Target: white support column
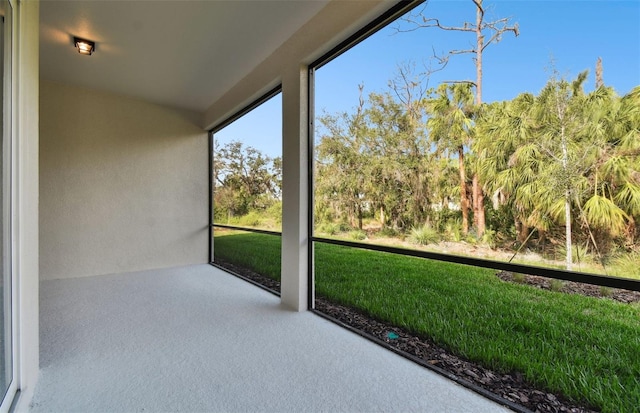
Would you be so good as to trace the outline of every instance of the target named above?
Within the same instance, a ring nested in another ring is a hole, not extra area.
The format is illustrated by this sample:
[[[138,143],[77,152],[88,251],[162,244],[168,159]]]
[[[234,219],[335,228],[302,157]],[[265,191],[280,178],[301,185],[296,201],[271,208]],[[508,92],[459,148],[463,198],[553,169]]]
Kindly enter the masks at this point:
[[[305,66],[288,70],[283,77],[282,83],[283,127],[283,193],[281,295],[282,304],[297,311],[306,311],[308,307],[308,246],[309,242],[308,225],[308,178],[308,70]]]

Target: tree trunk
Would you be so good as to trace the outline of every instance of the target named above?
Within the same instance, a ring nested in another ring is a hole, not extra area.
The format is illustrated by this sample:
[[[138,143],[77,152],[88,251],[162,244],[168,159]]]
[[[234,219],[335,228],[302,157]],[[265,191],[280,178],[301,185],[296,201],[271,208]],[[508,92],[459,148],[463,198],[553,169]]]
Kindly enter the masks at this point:
[[[528,237],[530,232],[529,228],[523,220],[519,218],[515,218],[515,223],[516,229],[517,239],[520,244],[524,243]]]
[[[572,238],[571,219],[571,214],[569,198],[570,194],[568,190],[565,193],[565,218],[566,222],[565,226],[566,246],[567,251],[566,254],[566,265],[568,271],[572,270]]]
[[[460,204],[462,215],[462,230],[464,235],[468,235],[469,225],[469,221],[468,217],[469,213],[469,204],[466,187],[466,175],[464,163],[464,155],[463,148],[461,145],[458,149],[459,165],[460,187]]]
[[[478,0],[476,6],[476,36],[477,40],[476,51],[476,103],[479,107],[482,102],[482,81],[483,77],[482,62],[484,43],[484,36],[482,33],[482,29],[484,14],[482,0]],[[486,226],[484,207],[484,196],[482,186],[476,173],[473,177],[473,195],[474,223],[479,238],[484,234]]]
[[[564,196],[565,198],[565,226],[566,248],[566,269],[570,271],[572,268],[572,239],[571,216],[571,206],[570,202],[571,198],[571,192],[568,184],[564,184],[567,185]],[[566,178],[568,166],[568,150],[565,132],[565,127],[564,124],[561,128],[562,160],[563,171]]]
[[[478,222],[477,226],[478,236],[482,236],[484,234],[486,227],[486,220],[484,206],[484,194],[482,188],[478,182],[478,191],[476,195],[477,196],[478,212],[477,211],[478,217]]]
[[[485,222],[484,199],[484,194],[480,185],[478,175],[474,173],[473,178],[472,190],[474,219],[474,225],[477,231],[479,237],[483,235],[485,231]]]
[[[474,226],[477,230],[478,228],[478,210],[479,212],[478,205],[478,196],[477,198],[478,190],[478,179],[477,174],[474,174],[472,178],[472,200],[473,220]]]
[[[600,87],[604,86],[603,75],[602,60],[599,56],[596,63],[596,69],[595,73],[596,79],[595,84],[596,88],[600,88]]]
[[[476,25],[475,27],[477,44],[476,45],[476,58],[475,62],[476,66],[476,104],[480,105],[482,102],[482,58],[484,43],[484,37],[482,33],[482,28],[484,13],[482,6],[482,0],[478,0],[476,6]]]

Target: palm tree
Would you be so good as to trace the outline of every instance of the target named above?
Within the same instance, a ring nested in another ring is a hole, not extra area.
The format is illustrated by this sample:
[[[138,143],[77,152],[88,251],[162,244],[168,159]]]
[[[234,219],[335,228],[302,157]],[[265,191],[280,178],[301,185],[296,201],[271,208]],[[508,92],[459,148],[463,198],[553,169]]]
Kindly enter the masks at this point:
[[[476,156],[476,170],[485,185],[485,190],[493,195],[495,209],[505,206],[512,210],[517,239],[522,244],[528,237],[530,228],[534,227],[543,232],[548,229],[545,220],[533,219],[542,215],[533,213],[536,207],[536,196],[540,163],[535,161],[541,157],[535,153],[538,149],[531,141],[531,111],[535,97],[524,92],[512,101],[487,104],[482,106],[476,121],[476,132],[472,149]]]
[[[473,125],[472,118],[475,110],[473,90],[473,86],[468,83],[458,83],[454,84],[441,84],[427,102],[428,111],[431,117],[426,121],[432,142],[435,146],[438,155],[456,153],[458,158],[460,194],[460,205],[462,216],[462,231],[466,235],[469,229],[469,198],[467,192],[467,181],[465,167],[465,146],[470,145]]]
[[[590,194],[583,207],[584,220],[600,234],[600,238],[606,240],[621,234],[635,221],[633,217],[640,217],[640,86],[620,99],[611,88],[602,86],[588,95],[586,100],[592,119],[589,132],[595,144],[592,167],[589,172]],[[593,239],[594,247],[597,242]]]
[[[500,195],[504,203],[509,203],[513,209],[520,242],[526,237],[528,225],[543,233],[559,222],[564,224],[567,269],[572,269],[572,252],[573,224],[586,231],[594,248],[598,250],[598,243],[619,235],[632,224],[640,211],[640,91],[640,87],[620,100],[611,89],[602,86],[587,95],[583,90],[586,72],[579,75],[573,82],[552,78],[538,96],[523,94],[512,101],[485,105],[477,121],[475,138],[473,148],[478,160],[478,170],[488,190]]]

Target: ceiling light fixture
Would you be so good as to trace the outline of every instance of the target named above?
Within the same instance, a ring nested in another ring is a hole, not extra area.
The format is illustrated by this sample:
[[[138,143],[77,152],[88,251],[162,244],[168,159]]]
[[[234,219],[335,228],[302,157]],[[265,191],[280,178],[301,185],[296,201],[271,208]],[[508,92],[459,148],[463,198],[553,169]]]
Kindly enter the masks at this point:
[[[91,55],[95,50],[95,42],[94,42],[84,39],[78,37],[74,37],[74,43],[76,48],[77,48],[79,53],[85,55]]]

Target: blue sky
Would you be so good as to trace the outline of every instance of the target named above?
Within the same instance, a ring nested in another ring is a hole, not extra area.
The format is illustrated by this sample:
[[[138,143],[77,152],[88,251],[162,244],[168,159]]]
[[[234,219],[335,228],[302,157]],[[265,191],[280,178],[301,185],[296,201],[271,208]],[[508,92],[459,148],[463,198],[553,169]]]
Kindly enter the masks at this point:
[[[588,69],[587,91],[593,89],[595,64],[598,57],[602,57],[604,82],[622,95],[640,84],[640,0],[613,1],[485,0],[486,21],[507,17],[519,25],[520,34],[517,38],[510,33],[505,34],[502,41],[485,49],[484,57],[483,102],[511,99],[523,92],[537,93],[550,78],[552,63],[561,76],[572,79],[581,71]],[[421,29],[407,33],[398,33],[396,29],[404,23],[393,23],[316,71],[316,114],[351,111],[358,103],[358,84],[364,84],[365,93],[387,91],[389,80],[395,76],[399,64],[415,64],[416,71],[420,71],[435,51],[441,53],[456,49],[469,49],[475,40],[474,34],[445,31],[435,28]],[[271,156],[281,156],[281,130],[280,97],[278,96],[215,135],[221,143],[239,139]],[[443,25],[458,26],[466,21],[475,22],[475,9],[471,0],[431,0],[424,6],[419,6],[416,11],[422,10],[425,16],[438,18]],[[475,67],[471,55],[453,56],[445,69],[430,76],[429,86],[434,87],[444,80],[475,80]]]

